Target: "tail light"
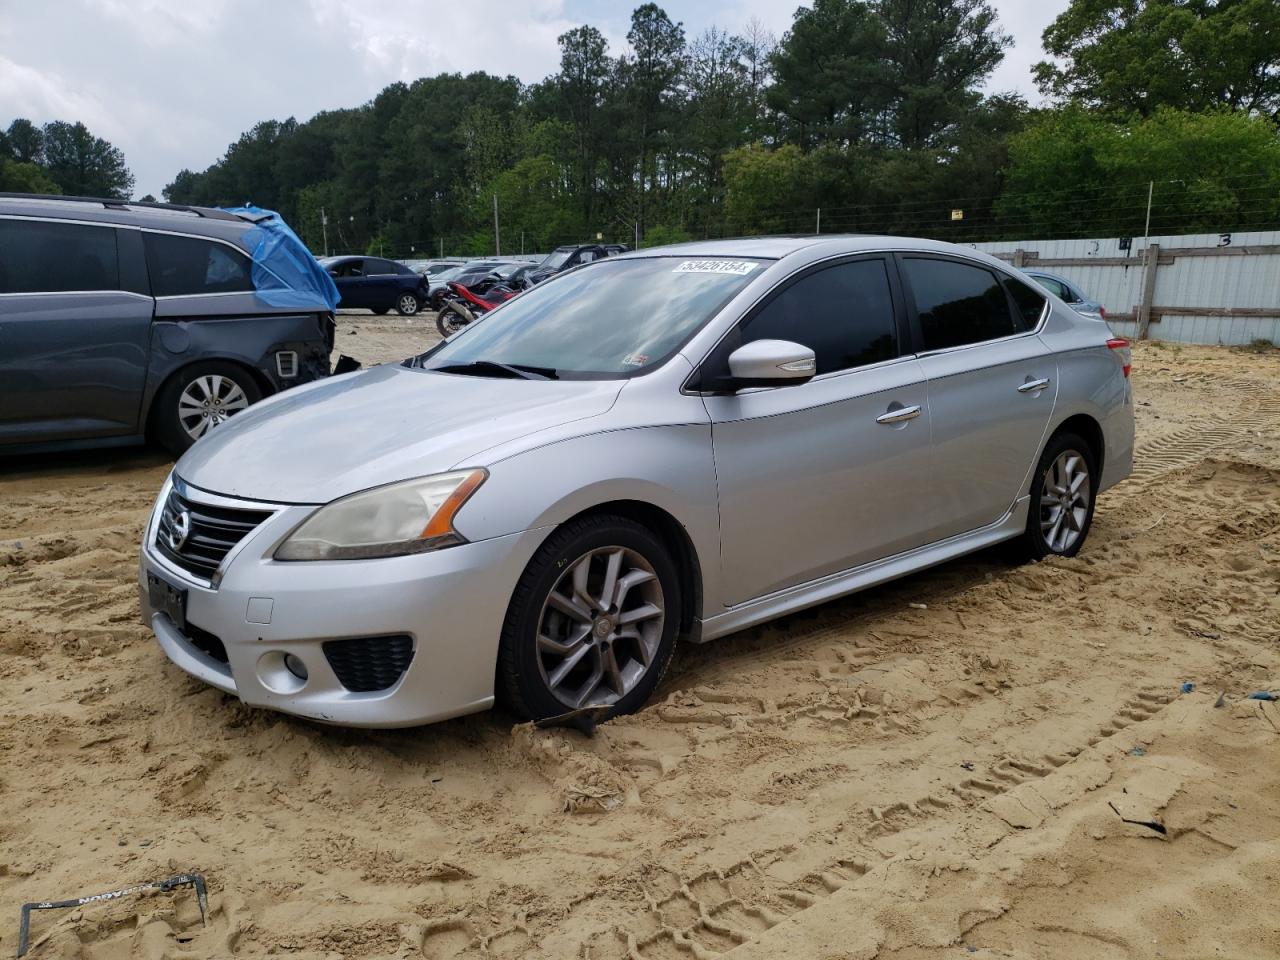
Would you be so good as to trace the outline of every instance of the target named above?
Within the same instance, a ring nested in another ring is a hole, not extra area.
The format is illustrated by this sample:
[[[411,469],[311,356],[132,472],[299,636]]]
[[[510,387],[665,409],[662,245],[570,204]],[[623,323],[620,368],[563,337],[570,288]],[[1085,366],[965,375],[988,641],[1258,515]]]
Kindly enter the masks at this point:
[[[1131,367],[1131,348],[1130,343],[1127,339],[1121,338],[1112,338],[1107,341],[1107,347],[1112,350],[1117,352],[1122,361],[1123,367],[1123,373],[1126,378],[1130,377]]]
[[[1100,317],[1104,320],[1106,319],[1107,313],[1104,306],[1099,306],[1099,313]]]

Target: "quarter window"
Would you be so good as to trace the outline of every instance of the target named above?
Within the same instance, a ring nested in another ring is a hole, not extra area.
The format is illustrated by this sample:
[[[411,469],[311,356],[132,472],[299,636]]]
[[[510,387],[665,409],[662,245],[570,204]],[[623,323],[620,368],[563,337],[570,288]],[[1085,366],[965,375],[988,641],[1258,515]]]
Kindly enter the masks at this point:
[[[1011,277],[1004,277],[1005,283],[1017,307],[1015,315],[1016,325],[1020,331],[1027,331],[1036,328],[1047,300],[1043,295],[1018,279]]]
[[[741,344],[763,339],[788,340],[814,350],[818,375],[890,359],[897,355],[895,315],[885,262],[881,258],[848,262],[825,268],[804,276],[789,286],[746,322],[742,330]]]
[[[203,239],[145,232],[144,236],[153,293],[158,297],[234,292],[252,292],[254,288],[251,278],[249,258],[224,245]]]
[[[1018,331],[1013,322],[1005,292],[992,272],[983,268],[953,261],[907,257],[903,261],[904,271],[912,289],[919,318],[924,350],[929,351],[981,342],[1011,335]]]
[[[115,228],[29,220],[0,220],[0,293],[31,293],[117,290],[120,286]]]

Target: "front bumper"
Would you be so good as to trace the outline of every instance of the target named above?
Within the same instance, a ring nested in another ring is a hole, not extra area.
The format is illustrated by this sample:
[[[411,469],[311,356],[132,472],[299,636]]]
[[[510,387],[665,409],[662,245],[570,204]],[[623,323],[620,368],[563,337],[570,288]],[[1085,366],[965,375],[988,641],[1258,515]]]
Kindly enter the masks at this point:
[[[139,590],[144,623],[151,627],[163,651],[180,669],[252,705],[334,724],[365,727],[415,726],[491,707],[500,632],[514,585],[546,531],[533,530],[418,555],[377,560],[320,562],[276,562],[269,556],[281,539],[316,507],[275,505],[276,511],[226,556],[215,583],[200,581],[175,566],[154,548],[155,518],[148,525],[140,557]],[[404,634],[413,640],[413,657],[407,669],[390,689],[358,693],[343,686],[321,647],[324,641]],[[147,584],[148,573],[186,590],[187,633],[180,631],[167,614],[151,609]],[[307,675],[304,683],[281,668],[285,653],[302,659]],[[220,639],[226,662],[208,652],[209,634]]]

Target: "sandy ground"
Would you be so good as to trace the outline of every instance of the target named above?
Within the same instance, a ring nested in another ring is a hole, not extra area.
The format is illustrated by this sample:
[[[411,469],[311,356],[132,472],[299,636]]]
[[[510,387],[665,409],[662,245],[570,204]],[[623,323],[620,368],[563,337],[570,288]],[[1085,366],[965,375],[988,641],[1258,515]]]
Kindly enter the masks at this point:
[[[512,957],[657,960],[871,958],[1280,957],[1280,709],[1243,697],[1280,682],[1280,355],[1148,344],[1135,351],[1141,458],[1136,477],[1103,498],[1089,543],[1080,558],[1017,567],[987,553],[680,654],[653,705],[604,726],[592,740],[570,731],[537,732],[496,713],[395,733],[340,731],[246,708],[171,667],[139,622],[133,575],[141,526],[169,464],[156,452],[66,455],[0,465],[0,954],[14,951],[21,902],[93,893],[194,869],[209,878],[212,915],[202,928],[190,890],[35,915],[36,957]],[[338,348],[365,360],[404,356],[430,340],[431,321],[343,317]]]

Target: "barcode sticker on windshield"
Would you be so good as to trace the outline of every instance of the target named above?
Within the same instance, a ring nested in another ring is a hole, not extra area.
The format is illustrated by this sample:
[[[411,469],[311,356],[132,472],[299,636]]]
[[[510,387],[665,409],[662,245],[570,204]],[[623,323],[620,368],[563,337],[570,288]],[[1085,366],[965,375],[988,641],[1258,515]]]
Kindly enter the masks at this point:
[[[758,264],[752,261],[741,261],[718,259],[709,259],[705,260],[690,260],[682,261],[672,272],[684,272],[745,275],[755,269]]]

